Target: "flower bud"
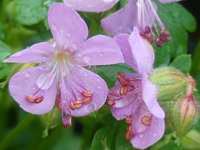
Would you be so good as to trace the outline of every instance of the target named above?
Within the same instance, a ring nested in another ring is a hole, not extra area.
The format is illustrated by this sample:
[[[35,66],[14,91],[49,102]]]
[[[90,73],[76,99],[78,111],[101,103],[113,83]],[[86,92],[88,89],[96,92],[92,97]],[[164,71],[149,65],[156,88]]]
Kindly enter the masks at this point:
[[[182,99],[181,99],[176,102],[175,102],[174,106],[171,106],[171,111],[167,113],[169,113],[169,122],[173,129],[175,129],[176,132],[178,136],[182,136],[186,134],[192,127],[193,125],[196,121],[198,117],[198,104],[196,99],[194,96],[190,95],[191,96],[187,96]]]
[[[152,74],[150,78],[153,83],[158,87],[159,91],[158,99],[161,101],[171,101],[176,100],[186,95],[187,85],[187,76],[178,70],[172,67],[160,67],[162,68],[155,69]]]

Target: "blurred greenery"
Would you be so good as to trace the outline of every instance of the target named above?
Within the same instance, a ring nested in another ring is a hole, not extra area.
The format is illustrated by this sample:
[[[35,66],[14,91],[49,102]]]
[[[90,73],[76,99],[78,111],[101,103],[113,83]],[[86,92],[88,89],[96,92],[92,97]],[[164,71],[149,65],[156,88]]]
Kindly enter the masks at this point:
[[[52,3],[59,0],[0,0],[0,104],[0,150],[45,150],[43,149],[53,150],[129,150],[133,149],[129,142],[126,141],[124,137],[126,127],[125,123],[117,121],[113,118],[109,110],[106,106],[99,111],[86,117],[73,119],[73,126],[66,129],[62,127],[61,122],[60,115],[56,110],[44,116],[34,116],[22,111],[9,95],[7,84],[11,76],[21,67],[20,65],[8,64],[3,63],[3,59],[11,54],[37,42],[47,40],[51,38],[51,34],[48,27],[47,16],[48,6]],[[186,73],[191,73],[197,80],[197,86],[200,91],[200,36],[195,36],[196,41],[193,41],[193,35],[190,33],[197,31],[197,23],[194,16],[185,8],[180,4],[168,4],[162,5],[157,0],[159,14],[169,30],[171,34],[171,41],[161,48],[155,46],[156,52],[156,60],[155,67],[170,65],[175,67]],[[200,122],[195,123],[195,130],[179,141],[177,137],[172,133],[167,131],[166,135],[163,139],[149,149],[171,150],[196,149],[200,149],[200,144],[198,140],[200,136]],[[127,0],[121,0],[115,7],[108,11],[100,14],[88,13],[81,13],[81,16],[87,21],[90,31],[90,35],[100,34],[104,33],[100,25],[100,20],[105,16],[124,6]],[[115,65],[90,68],[104,78],[111,88],[116,80],[116,74],[119,72],[133,72],[127,65]],[[192,0],[184,3],[189,3],[193,4]],[[193,44],[192,49],[188,46]]]

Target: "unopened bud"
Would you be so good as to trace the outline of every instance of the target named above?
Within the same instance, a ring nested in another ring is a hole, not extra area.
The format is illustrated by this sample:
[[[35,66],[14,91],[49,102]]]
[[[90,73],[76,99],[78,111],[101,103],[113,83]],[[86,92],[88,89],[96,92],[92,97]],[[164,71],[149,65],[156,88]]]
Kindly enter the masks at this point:
[[[197,101],[195,97],[191,95],[192,96],[187,96],[184,98],[177,101],[174,106],[171,106],[171,111],[167,113],[169,113],[169,121],[172,126],[172,128],[176,130],[177,135],[182,136],[186,134],[192,127],[196,121],[198,117],[198,105]]]
[[[158,87],[159,91],[158,99],[161,101],[171,101],[176,100],[185,96],[186,94],[188,84],[187,77],[187,76],[180,71],[172,67],[161,67],[157,69],[155,69],[150,78],[153,83]]]

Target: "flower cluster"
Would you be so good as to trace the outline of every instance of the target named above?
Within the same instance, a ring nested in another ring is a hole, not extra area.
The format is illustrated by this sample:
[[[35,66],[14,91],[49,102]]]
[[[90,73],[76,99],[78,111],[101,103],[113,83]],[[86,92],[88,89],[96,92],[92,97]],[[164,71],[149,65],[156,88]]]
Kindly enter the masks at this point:
[[[20,106],[24,110],[30,113],[40,115],[50,112],[55,106],[59,109],[62,115],[62,122],[65,127],[71,125],[71,118],[76,117],[85,116],[101,108],[107,102],[111,109],[113,116],[118,120],[125,120],[128,126],[126,134],[126,138],[131,142],[133,146],[139,149],[145,149],[161,139],[165,130],[165,113],[158,102],[159,94],[161,87],[156,85],[151,79],[152,74],[155,72],[153,68],[154,62],[154,50],[151,44],[154,43],[161,46],[170,39],[170,35],[158,14],[156,4],[153,0],[128,0],[128,3],[118,11],[102,20],[102,28],[112,36],[102,35],[98,35],[88,38],[88,28],[86,23],[76,11],[97,12],[103,12],[113,7],[119,0],[64,0],[64,3],[54,3],[50,6],[48,14],[48,22],[53,38],[48,41],[39,43],[20,51],[6,59],[5,62],[14,63],[23,63],[34,64],[34,67],[29,68],[17,73],[10,79],[9,86],[10,93],[14,99]],[[136,72],[127,74],[122,72],[118,74],[115,86],[109,90],[105,81],[99,76],[89,70],[87,66],[110,65],[119,63],[125,63],[134,69]],[[192,103],[188,105],[191,109],[194,100],[192,96],[193,90],[186,97],[191,100],[182,103]],[[162,3],[174,2],[179,0],[159,0]],[[188,115],[193,115],[192,109]],[[185,109],[184,105],[181,111]]]

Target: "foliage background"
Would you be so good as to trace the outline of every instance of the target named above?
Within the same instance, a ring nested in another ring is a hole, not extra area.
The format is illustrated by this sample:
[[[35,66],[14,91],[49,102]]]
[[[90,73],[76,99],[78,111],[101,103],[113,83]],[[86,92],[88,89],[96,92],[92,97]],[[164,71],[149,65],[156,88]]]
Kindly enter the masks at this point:
[[[42,117],[36,116],[23,112],[10,96],[7,90],[7,84],[10,77],[23,66],[18,65],[1,63],[5,57],[34,43],[41,41],[47,40],[51,37],[46,18],[48,6],[52,2],[61,0],[0,0],[0,87],[0,150],[45,150],[43,149],[53,150],[129,150],[133,149],[131,145],[124,139],[124,135],[126,127],[124,123],[115,121],[106,106],[97,113],[94,113],[87,117],[73,119],[73,126],[67,129],[63,128],[61,124],[59,113],[55,110],[53,112]],[[155,47],[156,51],[156,67],[167,65],[172,65],[186,73],[191,73],[196,78],[198,89],[200,89],[200,30],[199,26],[200,20],[200,9],[197,0],[182,1],[181,5],[177,4],[168,4],[164,5],[158,4],[159,13],[162,19],[170,31],[173,39],[163,47],[159,48]],[[187,149],[200,149],[200,143],[196,140],[185,140],[181,143],[177,142],[176,138],[167,135],[171,131],[166,131],[166,137],[150,149],[178,150]],[[123,6],[126,0],[121,0],[119,4],[109,11],[101,14],[80,13],[88,23],[90,30],[90,35],[98,34],[103,32],[100,26],[100,19]],[[115,81],[114,75],[119,71],[123,71],[127,72],[131,71],[127,66],[121,65],[115,65],[115,66],[92,68],[106,80],[109,86],[113,85]],[[197,122],[194,128],[200,132],[200,122]],[[199,133],[195,137],[200,138]]]

